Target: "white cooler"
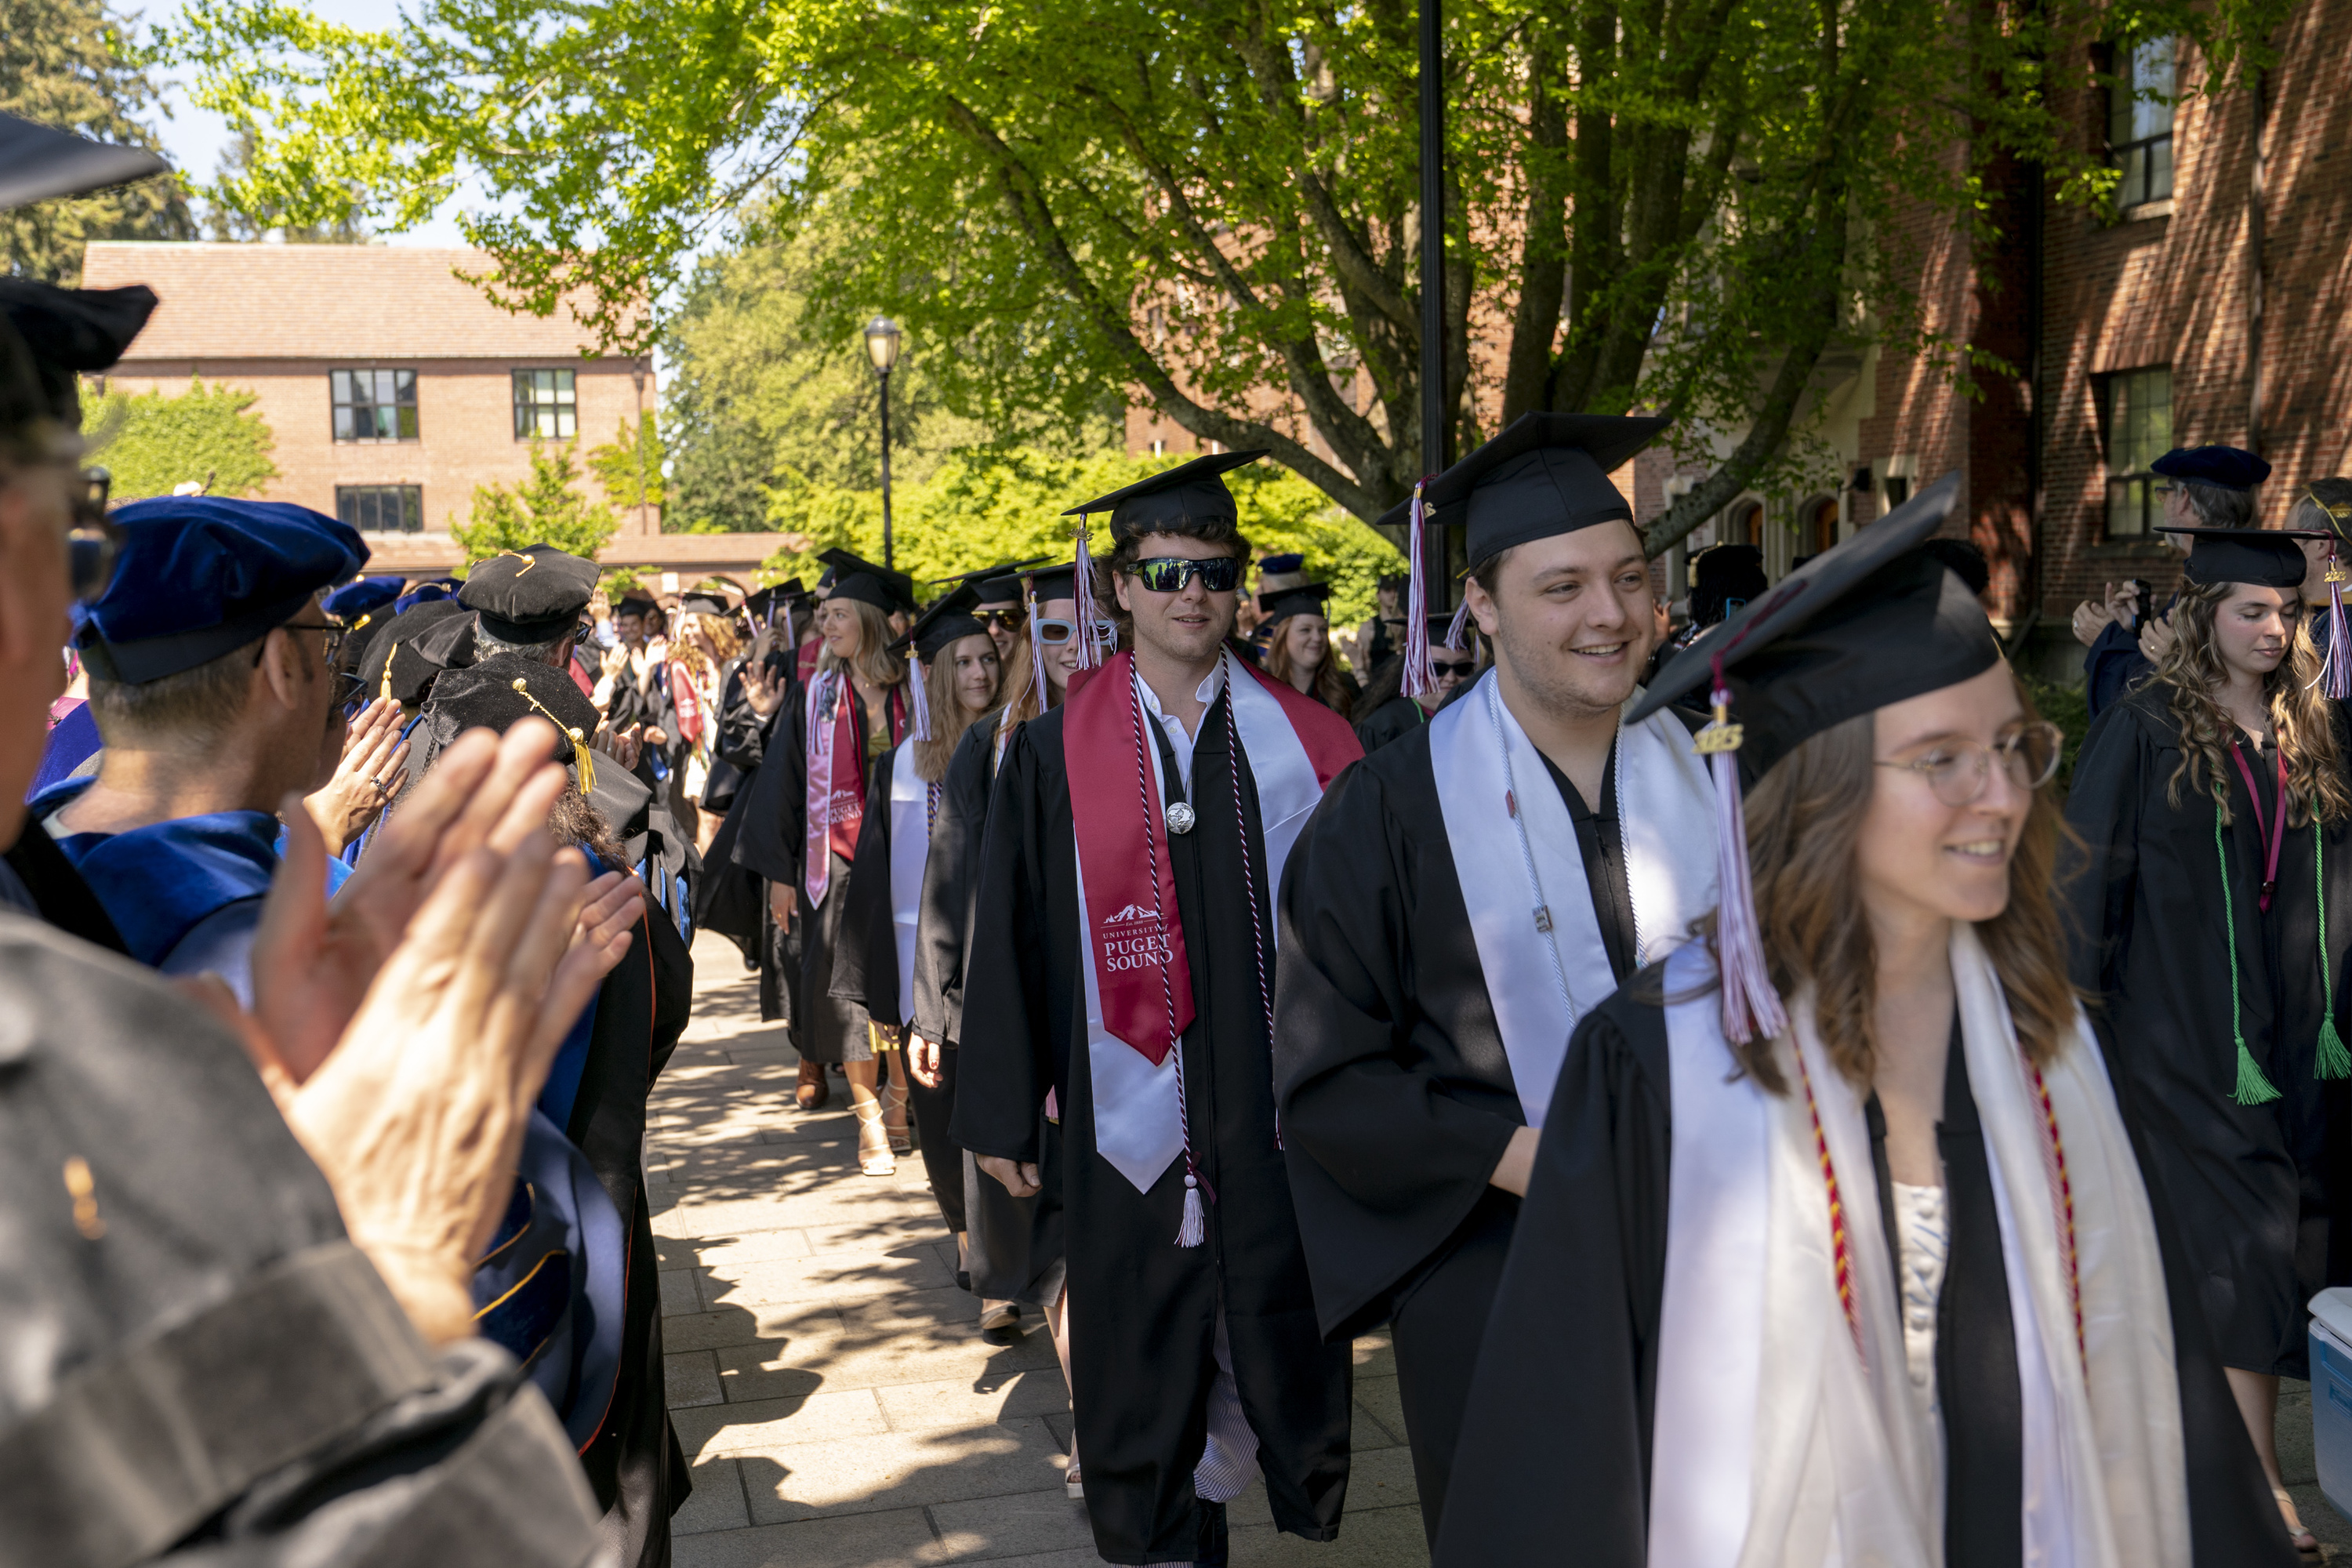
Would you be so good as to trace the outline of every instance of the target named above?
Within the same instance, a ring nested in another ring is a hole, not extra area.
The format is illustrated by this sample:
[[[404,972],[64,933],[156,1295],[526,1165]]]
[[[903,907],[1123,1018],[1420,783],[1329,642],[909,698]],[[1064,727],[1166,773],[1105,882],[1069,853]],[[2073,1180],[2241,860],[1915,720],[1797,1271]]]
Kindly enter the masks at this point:
[[[2338,1287],[2322,1291],[2310,1301],[2309,1348],[2315,1449],[2318,1479],[2324,1495],[2339,1513],[2352,1519],[2352,1288]]]

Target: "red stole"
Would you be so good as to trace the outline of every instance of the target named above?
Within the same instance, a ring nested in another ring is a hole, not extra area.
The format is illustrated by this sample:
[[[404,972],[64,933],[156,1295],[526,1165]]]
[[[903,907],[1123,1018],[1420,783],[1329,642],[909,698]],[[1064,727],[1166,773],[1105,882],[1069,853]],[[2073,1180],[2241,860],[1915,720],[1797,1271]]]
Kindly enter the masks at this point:
[[[832,854],[853,863],[865,809],[866,774],[864,749],[858,737],[856,714],[860,700],[844,670],[828,671],[809,683],[806,731],[806,778],[803,881],[812,905],[822,904],[829,884]],[[903,738],[904,712],[900,689],[893,687],[885,701],[894,746]]]
[[[1064,752],[1088,929],[1083,936],[1097,984],[1103,1029],[1160,1066],[1196,1013],[1170,856],[1164,811],[1154,779],[1151,749],[1156,749],[1136,686],[1131,652],[1120,652],[1087,681],[1072,681],[1064,706]],[[1304,752],[1318,792],[1362,752],[1352,730],[1335,713],[1234,658],[1226,659],[1228,705],[1255,694],[1234,689],[1240,680],[1272,697]],[[1231,763],[1258,771],[1281,765],[1279,758],[1251,758],[1245,749]]]

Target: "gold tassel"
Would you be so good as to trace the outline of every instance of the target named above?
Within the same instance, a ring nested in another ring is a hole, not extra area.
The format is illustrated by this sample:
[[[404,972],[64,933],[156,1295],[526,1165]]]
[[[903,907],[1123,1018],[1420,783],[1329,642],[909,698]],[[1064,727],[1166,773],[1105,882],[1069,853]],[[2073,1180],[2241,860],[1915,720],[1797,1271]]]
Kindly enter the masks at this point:
[[[512,689],[524,696],[527,701],[570,740],[578,773],[580,793],[583,797],[589,795],[594,786],[594,769],[593,762],[593,751],[580,729],[566,726],[529,690],[526,678],[517,677],[512,683]]]

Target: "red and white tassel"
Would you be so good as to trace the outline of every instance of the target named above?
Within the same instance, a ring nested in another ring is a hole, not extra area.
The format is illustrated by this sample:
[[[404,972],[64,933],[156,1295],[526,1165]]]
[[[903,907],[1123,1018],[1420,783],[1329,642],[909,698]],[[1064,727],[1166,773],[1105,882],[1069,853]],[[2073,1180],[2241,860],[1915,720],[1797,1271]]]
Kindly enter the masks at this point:
[[[1777,1037],[1787,1030],[1784,1005],[1771,982],[1754,906],[1738,753],[1744,738],[1744,728],[1728,721],[1729,696],[1718,655],[1714,664],[1711,697],[1715,717],[1696,735],[1695,748],[1708,758],[1717,806],[1719,905],[1716,937],[1721,983],[1721,1028],[1727,1042],[1736,1044]]]
[[[1096,599],[1095,572],[1088,549],[1088,530],[1083,515],[1076,525],[1073,578],[1076,609],[1077,649],[1076,659],[1077,668],[1089,670],[1098,668],[1104,661],[1093,632],[1098,614]]]
[[[2336,543],[2331,540],[2325,578],[2329,591],[2329,607],[2326,613],[2327,647],[2321,672],[2320,686],[2323,695],[2337,701],[2352,698],[2352,636],[2348,637],[2343,590],[2347,573],[2337,558]]]
[[[1449,625],[1444,646],[1457,649],[1466,649],[1471,647],[1466,638],[1470,610],[1465,595],[1464,601],[1457,608]]]
[[[1435,691],[1436,681],[1431,662],[1427,629],[1427,588],[1425,568],[1425,489],[1433,476],[1424,476],[1414,484],[1409,512],[1409,574],[1406,607],[1406,630],[1402,690],[1406,697],[1418,698]]]
[[[913,711],[912,738],[919,742],[929,742],[933,738],[923,663],[917,650],[910,646],[908,652],[908,700]]]

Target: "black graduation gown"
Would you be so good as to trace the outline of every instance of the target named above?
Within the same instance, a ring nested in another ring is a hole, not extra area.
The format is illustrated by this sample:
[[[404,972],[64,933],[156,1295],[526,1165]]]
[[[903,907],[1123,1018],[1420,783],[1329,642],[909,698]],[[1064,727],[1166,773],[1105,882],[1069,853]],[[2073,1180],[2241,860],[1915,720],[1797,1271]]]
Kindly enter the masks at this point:
[[[1444,1508],[1466,1386],[1518,1205],[1487,1180],[1524,1117],[1468,919],[1433,772],[1430,731],[1422,725],[1337,779],[1292,852],[1283,885],[1276,1060],[1288,1168],[1325,1333],[1339,1343],[1385,1320],[1393,1323],[1400,1386],[1426,1526],[1433,1540]],[[1638,948],[1616,816],[1613,755],[1597,813],[1546,763],[1573,821],[1598,924],[1615,973],[1630,975]]]
[[[1222,1510],[1195,1499],[1192,1473],[1203,1450],[1217,1317],[1222,1305],[1242,1405],[1258,1439],[1268,1500],[1276,1527],[1317,1541],[1335,1538],[1347,1487],[1351,1350],[1322,1341],[1276,1133],[1267,1041],[1242,856],[1250,855],[1257,889],[1266,888],[1255,787],[1244,767],[1239,780],[1247,825],[1234,823],[1226,701],[1223,693],[1203,716],[1192,763],[1197,826],[1168,839],[1197,1014],[1181,1042],[1192,1148],[1216,1201],[1207,1205],[1208,1243],[1178,1247],[1185,1171],[1180,1157],[1144,1194],[1094,1152],[1091,1085],[1084,1037],[1075,841],[1060,709],[1025,723],[1008,746],[990,808],[968,969],[954,1137],[973,1152],[1033,1163],[1041,1157],[1038,1109],[1052,1088],[1061,1112],[1068,1246],[1070,1340],[1077,1442],[1097,1548],[1115,1563],[1180,1562],[1212,1555],[1223,1541]],[[1182,797],[1172,752],[1162,752],[1170,800]]]
[[[2151,1142],[2150,1184],[2162,1186],[2200,1279],[2201,1296],[2224,1365],[2306,1376],[2305,1300],[2321,1287],[2347,1278],[2330,1216],[2341,1201],[2330,1191],[2327,1118],[2343,1119],[2347,1086],[2316,1079],[2315,1047],[2326,1008],[2312,828],[2287,829],[2272,909],[2266,916],[2257,902],[2265,850],[2242,777],[2227,767],[2234,822],[2227,831],[2241,1026],[2250,1053],[2282,1099],[2252,1107],[2237,1103],[2230,957],[2211,795],[2182,783],[2180,805],[2169,802],[2169,783],[2182,753],[2160,684],[2128,693],[2095,722],[2076,763],[2066,815],[2082,845],[2080,861],[2063,869],[2060,884],[2071,904],[2072,979],[2099,1004],[2116,1033],[2116,1083]],[[2324,830],[2328,903],[2352,912],[2352,825]],[[2275,787],[2275,752],[2248,752],[2269,821]],[[2331,974],[2342,978],[2352,917],[2339,914],[2329,929]]]
[[[971,726],[959,742],[944,776],[926,866],[918,925],[912,1021],[917,1033],[942,1043],[943,1071],[959,1086],[965,1068],[957,1042],[961,1030],[966,941],[973,918],[983,831],[997,765],[996,736],[1001,715],[992,711]],[[1064,1281],[1063,1212],[1059,1189],[1060,1125],[1046,1121],[1038,1112],[1045,1165],[1050,1172],[1039,1194],[1016,1199],[1000,1183],[980,1172],[969,1152],[958,1151],[962,1171],[961,1224],[966,1238],[967,1288],[982,1299],[1015,1300],[1045,1310],[1059,1298]],[[953,1089],[946,1101],[952,1119]]]
[[[730,736],[759,721],[745,697],[741,674],[742,659],[735,658],[722,665],[718,684],[720,693],[718,713],[705,715],[705,723],[712,727],[712,755],[700,802],[701,808],[716,813],[726,814],[750,771],[736,761],[729,743]]]
[[[1360,742],[1368,754],[1426,725],[1427,717],[1413,699],[1398,695],[1360,718],[1355,727]]]
[[[769,919],[761,878],[736,862],[734,851],[752,800],[757,772],[763,761],[769,731],[800,693],[787,685],[782,704],[764,718],[745,702],[730,705],[723,715],[718,741],[718,757],[735,772],[737,781],[719,826],[712,838],[694,910],[695,926],[726,936],[742,950],[747,965],[761,966],[768,945]]]
[[[1587,1016],[1575,1034],[1549,1109],[1529,1188],[1470,1394],[1470,1408],[1435,1562],[1438,1568],[1553,1563],[1570,1542],[1579,1568],[1640,1568],[1644,1562],[1657,1349],[1665,1263],[1672,1112],[1660,966],[1651,967]],[[1946,1121],[1939,1137],[1953,1193],[1954,1250],[1938,1318],[1937,1370],[1948,1394],[1955,1377],[1990,1377],[1991,1399],[1975,1405],[1977,1438],[1947,1460],[1948,1499],[1973,1499],[1971,1516],[1948,1525],[1947,1559],[1953,1568],[2007,1568],[2020,1553],[2013,1475],[1982,1458],[2000,1449],[1999,1368],[2006,1362],[2014,1401],[2013,1341],[2000,1279],[1998,1235],[1982,1232],[1990,1179],[1955,1134],[1973,1107],[1948,1083]],[[2198,1311],[2192,1268],[2176,1239],[2161,1194],[2150,1187],[2176,1345],[2194,1561],[2202,1568],[2243,1564],[2279,1568],[2296,1560]],[[2135,1129],[2134,1145],[2145,1169],[2147,1149]]]
[[[799,889],[793,927],[800,939],[800,964],[790,1004],[795,1047],[804,1060],[832,1064],[871,1059],[868,1018],[863,1004],[835,994],[834,972],[844,941],[855,868],[854,860],[832,851],[826,898],[812,909],[803,875],[806,765],[807,705],[804,700],[787,703],[772,729],[733,852],[733,860],[768,880]],[[866,792],[878,759],[867,757],[868,724],[866,703],[848,695],[861,793]],[[902,736],[906,720],[905,688],[893,686],[887,697],[893,743]]]
[[[600,986],[585,1068],[564,1133],[583,1154],[630,1228],[621,1359],[611,1406],[595,1436],[581,1456],[600,1506],[607,1510],[608,1536],[619,1534],[623,1568],[665,1568],[670,1560],[668,1518],[692,1490],[688,1466],[669,1423],[666,1398],[657,1266],[641,1167],[649,1092],[688,1022],[694,969],[686,944],[663,910],[649,907],[625,955]]]

